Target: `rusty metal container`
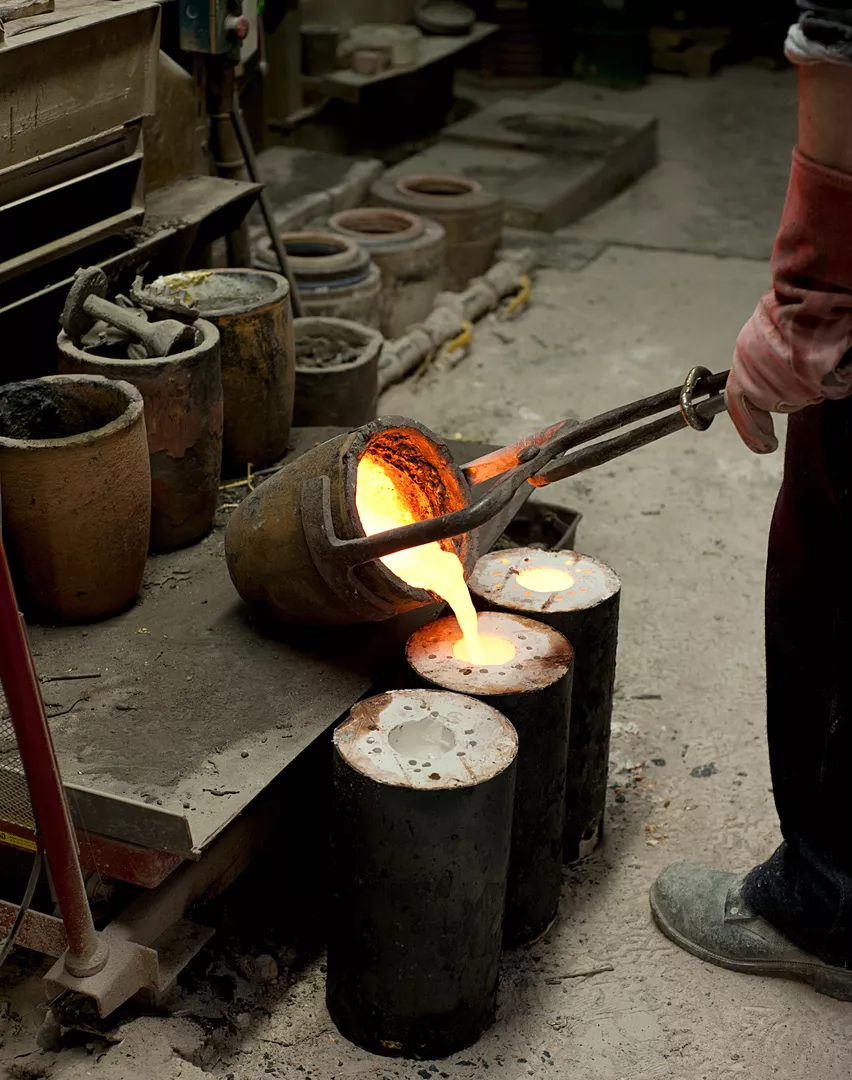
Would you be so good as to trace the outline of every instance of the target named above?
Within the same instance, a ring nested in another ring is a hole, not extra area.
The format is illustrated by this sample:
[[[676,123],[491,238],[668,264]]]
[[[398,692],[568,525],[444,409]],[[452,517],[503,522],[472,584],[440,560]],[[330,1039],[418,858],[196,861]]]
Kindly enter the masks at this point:
[[[210,530],[217,503],[221,468],[223,417],[219,332],[211,322],[196,321],[196,344],[192,349],[165,357],[136,360],[106,355],[78,347],[63,330],[57,339],[60,372],[91,374],[129,382],[142,393],[150,458],[152,507],[150,545],[152,551],[171,550],[195,542]]]
[[[81,622],[116,614],[136,600],[145,567],[151,509],[149,468],[142,399],[138,391],[127,383],[86,376],[60,375],[0,386],[0,463],[3,537],[12,568],[17,595],[27,614],[53,622]]]
[[[201,315],[217,327],[220,333],[224,413],[223,468],[230,472],[249,463],[259,468],[283,456],[287,449],[293,416],[295,372],[295,357],[289,285],[283,276],[262,269],[224,268],[167,275],[157,280],[156,285],[188,294],[197,304]]]
[[[371,561],[347,573],[335,561],[333,548],[323,548],[314,522],[317,514],[340,540],[365,536],[355,505],[358,461],[367,450],[387,461],[410,482],[412,501],[424,519],[464,508],[470,500],[470,488],[442,439],[411,419],[386,416],[321,444],[275,473],[245,498],[232,514],[224,537],[227,565],[236,589],[247,603],[280,621],[318,625],[341,625],[383,620],[434,601],[433,594],[407,585],[379,561]],[[440,544],[458,554],[467,573],[476,559],[475,542],[468,533]]]

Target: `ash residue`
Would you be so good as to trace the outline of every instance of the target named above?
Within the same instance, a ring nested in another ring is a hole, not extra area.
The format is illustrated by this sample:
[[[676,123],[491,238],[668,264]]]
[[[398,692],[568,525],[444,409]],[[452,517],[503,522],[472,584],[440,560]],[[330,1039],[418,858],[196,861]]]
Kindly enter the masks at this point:
[[[314,336],[296,341],[296,367],[312,369],[340,366],[354,363],[360,357],[362,349],[328,337]]]

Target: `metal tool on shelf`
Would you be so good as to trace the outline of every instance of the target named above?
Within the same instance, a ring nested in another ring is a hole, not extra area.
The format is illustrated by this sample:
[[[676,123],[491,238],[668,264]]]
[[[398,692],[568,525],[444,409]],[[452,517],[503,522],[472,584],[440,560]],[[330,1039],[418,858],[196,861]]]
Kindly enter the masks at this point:
[[[126,333],[141,342],[148,357],[162,357],[194,347],[196,340],[196,327],[175,319],[164,319],[150,323],[144,311],[120,306],[105,299],[108,289],[108,280],[103,270],[98,267],[89,267],[79,271],[69,292],[60,321],[65,332],[72,338],[77,338],[93,327],[100,320]]]

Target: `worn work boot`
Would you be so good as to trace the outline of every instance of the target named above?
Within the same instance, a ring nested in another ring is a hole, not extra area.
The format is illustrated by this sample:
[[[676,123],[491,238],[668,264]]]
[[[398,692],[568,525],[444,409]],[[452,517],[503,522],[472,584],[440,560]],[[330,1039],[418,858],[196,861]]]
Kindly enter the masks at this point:
[[[652,885],[650,895],[652,913],[659,928],[674,943],[703,960],[734,971],[754,974],[796,977],[810,983],[816,991],[846,1001],[852,1001],[852,970],[827,964],[791,943],[768,922],[754,912],[742,895],[746,875],[716,871],[687,863],[680,863],[667,868]]]

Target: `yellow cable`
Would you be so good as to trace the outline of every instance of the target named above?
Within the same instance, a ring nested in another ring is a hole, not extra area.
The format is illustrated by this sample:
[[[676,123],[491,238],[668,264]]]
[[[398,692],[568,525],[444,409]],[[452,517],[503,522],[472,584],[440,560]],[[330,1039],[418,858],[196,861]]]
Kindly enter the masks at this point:
[[[520,285],[520,290],[510,301],[507,306],[507,314],[512,314],[528,302],[531,294],[531,281],[528,275],[522,274],[519,279]]]
[[[219,485],[219,490],[222,491],[230,490],[241,487],[247,486],[250,491],[254,490],[252,467],[252,463],[247,463],[247,475],[245,479],[231,482],[225,484]]]
[[[472,341],[473,326],[471,322],[464,320],[462,322],[462,332],[455,338],[450,341],[445,347],[447,352],[452,353],[463,347],[467,346]]]

